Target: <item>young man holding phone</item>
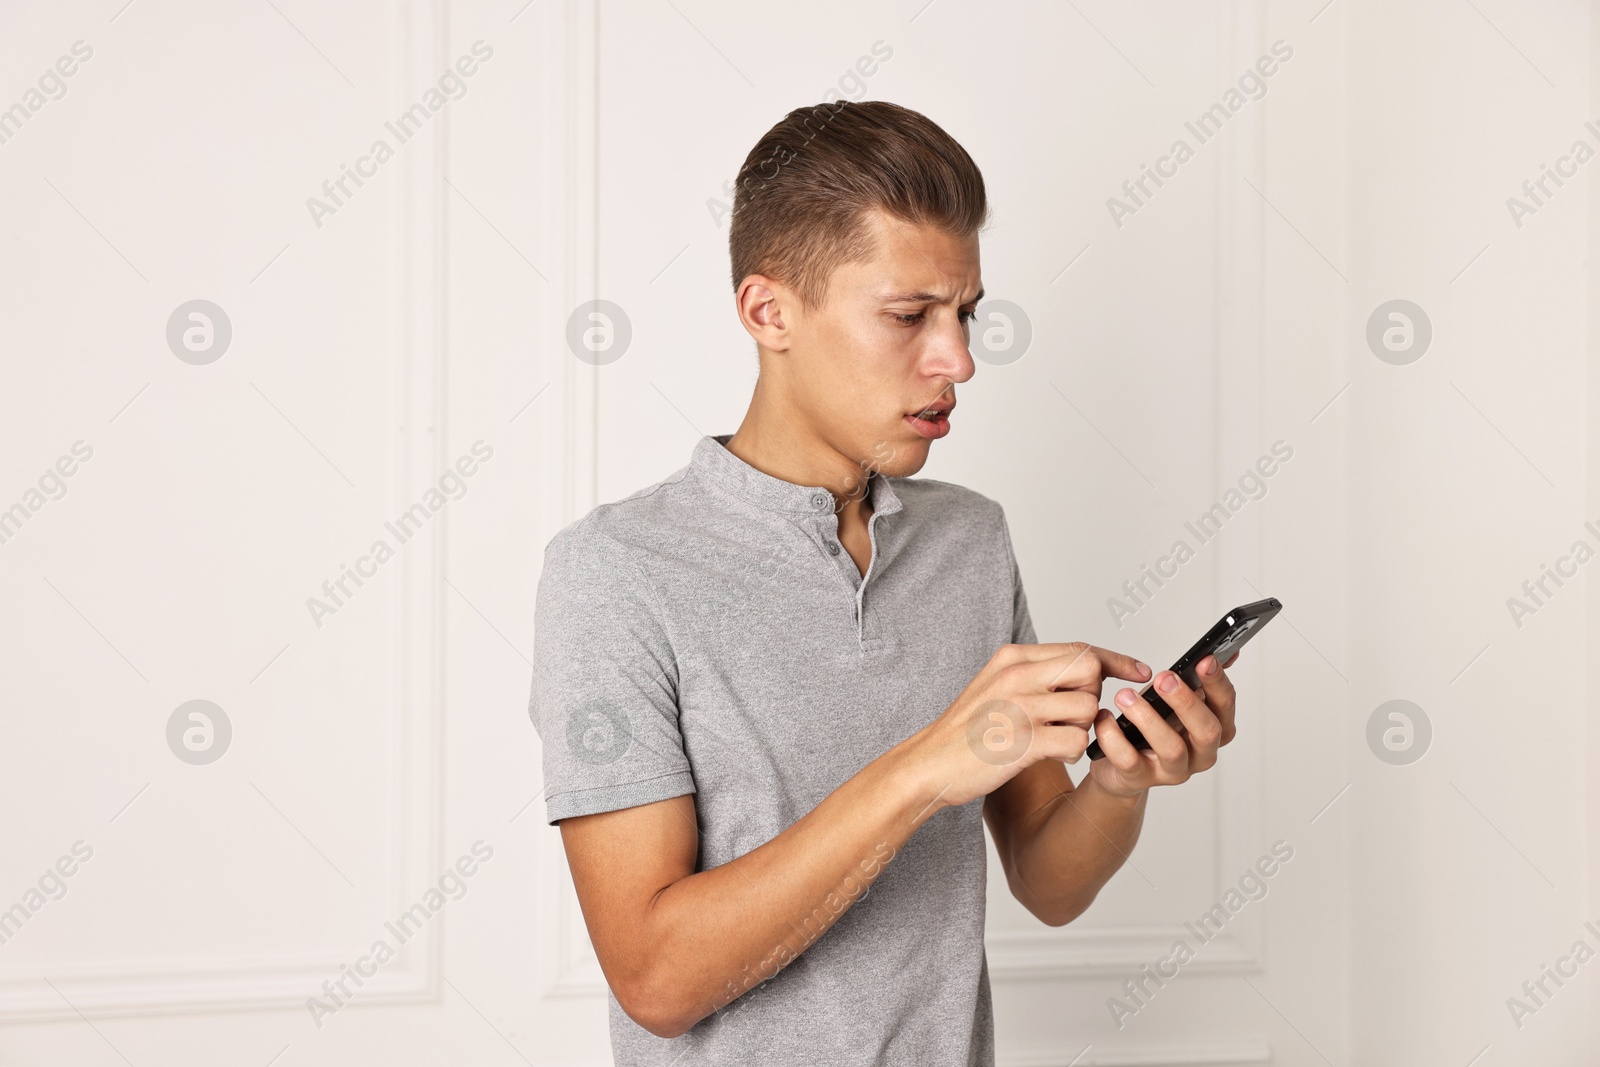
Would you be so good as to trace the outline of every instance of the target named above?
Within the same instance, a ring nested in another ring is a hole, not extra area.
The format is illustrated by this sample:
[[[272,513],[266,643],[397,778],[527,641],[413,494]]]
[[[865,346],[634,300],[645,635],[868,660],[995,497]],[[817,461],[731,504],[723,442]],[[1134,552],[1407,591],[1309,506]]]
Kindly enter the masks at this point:
[[[1164,670],[1153,677],[1181,730],[1124,687],[1115,702],[1151,745],[1138,750],[1100,705],[1104,680],[1151,681],[1151,668],[1124,654],[1080,643],[1037,643],[1001,506],[955,484],[912,478],[950,427],[956,385],[973,377],[968,325],[982,296],[978,233],[988,213],[982,176],[964,149],[925,116],[892,104],[843,102],[793,111],[759,141],[740,170],[729,237],[737,314],[757,345],[760,376],[738,432],[700,439],[683,470],[564,528],[547,546],[537,601],[531,714],[543,743],[548,822],[559,825],[584,918],[610,988],[611,1035],[617,1064],[993,1064],[993,1024],[984,943],[986,821],[1014,896],[1045,924],[1063,925],[1082,913],[1136,844],[1150,787],[1176,784],[1211,766],[1234,733],[1234,688],[1214,656],[1200,660],[1198,691]],[[1062,764],[1082,757],[1093,727],[1104,754],[1075,789]]]

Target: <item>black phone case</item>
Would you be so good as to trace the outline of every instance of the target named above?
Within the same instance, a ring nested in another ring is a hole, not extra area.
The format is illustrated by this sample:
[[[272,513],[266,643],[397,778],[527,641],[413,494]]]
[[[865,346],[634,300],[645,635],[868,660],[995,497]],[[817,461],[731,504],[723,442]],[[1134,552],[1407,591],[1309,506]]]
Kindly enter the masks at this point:
[[[1224,662],[1281,611],[1282,605],[1275,597],[1236,607],[1223,617],[1170,668],[1187,685],[1194,689],[1199,683],[1196,668],[1200,660],[1213,653],[1220,663]],[[1154,689],[1152,680],[1139,694],[1168,722],[1177,714]],[[1116,722],[1128,739],[1140,750],[1148,750],[1151,746],[1136,726],[1124,714],[1117,717]],[[1097,739],[1085,750],[1091,760],[1101,758],[1104,754]]]

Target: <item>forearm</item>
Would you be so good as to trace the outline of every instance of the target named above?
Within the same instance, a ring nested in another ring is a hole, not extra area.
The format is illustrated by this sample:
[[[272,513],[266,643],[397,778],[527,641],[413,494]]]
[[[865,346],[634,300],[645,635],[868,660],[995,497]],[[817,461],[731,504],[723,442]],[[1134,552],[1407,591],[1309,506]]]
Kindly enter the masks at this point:
[[[1016,843],[1014,856],[1015,880],[1026,895],[1025,903],[1043,921],[1051,925],[1066,924],[1086,910],[1103,886],[1127,860],[1139,838],[1148,792],[1122,797],[1108,792],[1087,775],[1079,787],[1058,796]]]
[[[912,834],[936,809],[937,789],[914,766],[901,747],[884,754],[825,798],[818,806],[773,839],[728,863],[685,877],[661,890],[648,909],[640,932],[649,946],[643,996],[658,1032],[679,1033],[773,975],[816,941],[867,889]]]

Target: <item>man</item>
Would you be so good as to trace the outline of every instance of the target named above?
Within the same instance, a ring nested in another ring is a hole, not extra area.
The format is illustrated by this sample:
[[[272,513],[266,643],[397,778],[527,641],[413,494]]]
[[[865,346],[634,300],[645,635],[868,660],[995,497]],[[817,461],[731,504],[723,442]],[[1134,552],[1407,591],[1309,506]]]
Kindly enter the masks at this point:
[[[1116,698],[1153,747],[1138,751],[1099,706],[1103,679],[1150,680],[1150,668],[1126,655],[1082,644],[1037,644],[1001,507],[962,486],[912,477],[950,427],[956,386],[974,375],[968,325],[981,298],[978,232],[988,214],[982,177],[965,150],[926,117],[888,102],[842,103],[793,111],[758,142],[740,170],[729,236],[737,313],[758,346],[759,380],[737,433],[701,438],[683,470],[564,528],[548,545],[537,597],[532,716],[543,743],[548,822],[559,825],[585,921],[608,983],[617,1064],[993,1064],[993,1024],[984,946],[986,820],[1015,897],[1046,924],[1061,925],[1081,914],[1135,846],[1150,786],[1174,784],[1211,765],[1234,733],[1234,688],[1212,656],[1202,662],[1200,693],[1163,671],[1154,678],[1183,724],[1175,730],[1127,687]],[[1075,789],[1063,765],[1082,756],[1093,726],[1105,752]]]

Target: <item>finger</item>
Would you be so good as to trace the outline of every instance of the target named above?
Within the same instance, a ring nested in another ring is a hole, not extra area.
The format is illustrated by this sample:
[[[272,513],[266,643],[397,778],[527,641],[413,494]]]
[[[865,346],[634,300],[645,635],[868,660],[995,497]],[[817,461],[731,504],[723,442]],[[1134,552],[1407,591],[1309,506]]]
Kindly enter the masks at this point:
[[[1117,693],[1116,701],[1126,715],[1139,729],[1155,754],[1163,772],[1170,775],[1179,775],[1187,765],[1188,747],[1184,740],[1144,698],[1130,689],[1123,689]]]
[[[1207,656],[1196,666],[1205,696],[1206,703],[1216,716],[1221,726],[1220,744],[1227,744],[1235,735],[1236,692],[1223,667],[1219,667],[1215,656]],[[1237,653],[1229,662],[1237,658]]]
[[[1004,646],[991,662],[999,663],[1003,672],[1014,676],[1018,692],[1049,692],[1059,688],[1083,688],[1082,674],[1094,675],[1095,697],[1097,705],[1100,698],[1098,687],[1098,659],[1093,655],[1091,646],[1079,642]],[[1074,676],[1064,681],[1063,677],[1070,673]]]
[[[1147,781],[1140,769],[1150,767],[1151,761],[1127,737],[1115,720],[1115,716],[1110,710],[1101,710],[1095,722],[1095,736],[1107,761],[1122,774],[1137,783]]]
[[[1047,724],[1035,731],[1035,741],[1043,755],[1068,763],[1076,763],[1082,756],[1089,743],[1088,726]]]
[[[1156,690],[1174,711],[1183,728],[1190,749],[1188,765],[1191,772],[1207,769],[1215,764],[1217,750],[1221,742],[1222,726],[1219,718],[1195,690],[1189,688],[1177,675],[1169,671],[1156,676]]]
[[[1127,654],[1095,646],[1091,646],[1101,662],[1102,677],[1113,677],[1130,681],[1143,682],[1152,678],[1152,671],[1146,664]]]
[[[1063,650],[1055,657],[1029,660],[1027,669],[1031,679],[1045,689],[1068,688],[1094,689],[1098,700],[1099,685],[1104,678],[1113,677],[1131,681],[1146,681],[1153,675],[1148,666],[1125,654],[1090,645],[1073,644],[1057,646]]]
[[[1093,693],[1076,690],[1062,690],[1033,695],[1023,699],[1024,708],[1037,726],[1069,725],[1086,728],[1093,723],[1099,708],[1098,696]]]
[[[1028,662],[1052,659],[1064,656],[1070,657],[1090,647],[1082,642],[1058,642],[1054,643],[1012,644],[1002,649],[1017,662]]]

